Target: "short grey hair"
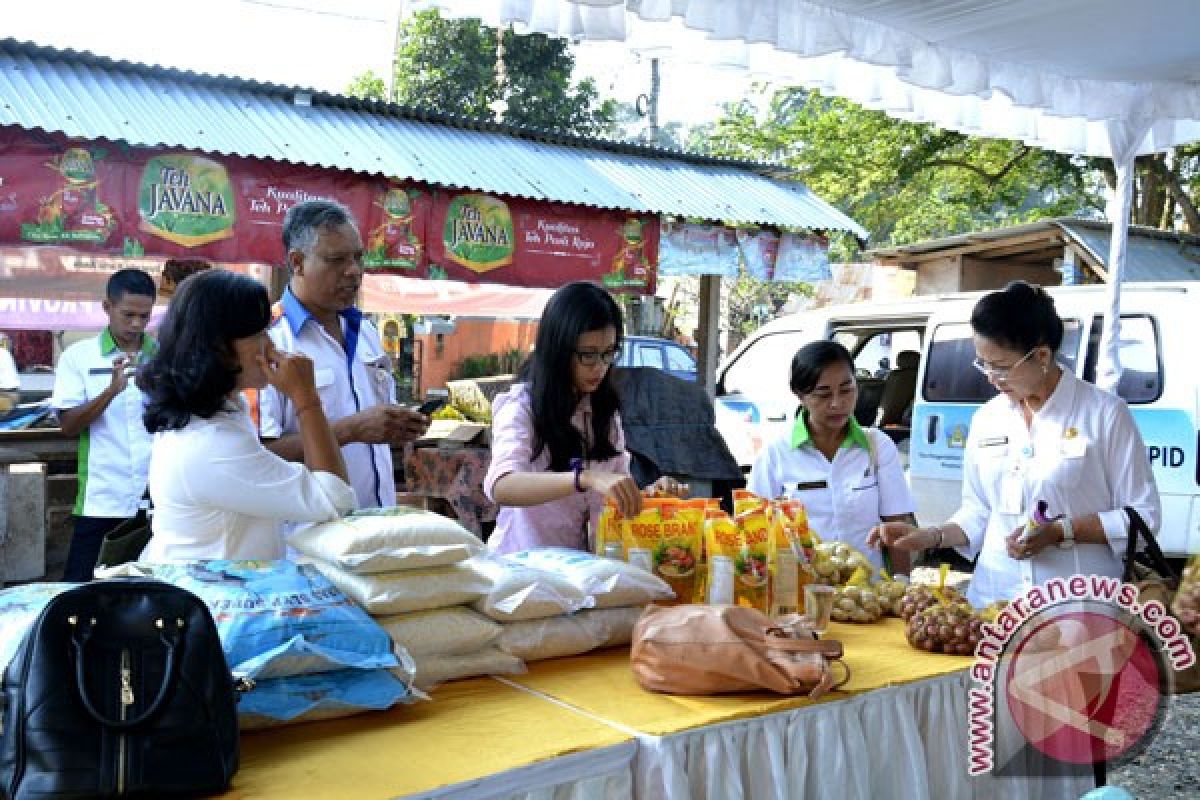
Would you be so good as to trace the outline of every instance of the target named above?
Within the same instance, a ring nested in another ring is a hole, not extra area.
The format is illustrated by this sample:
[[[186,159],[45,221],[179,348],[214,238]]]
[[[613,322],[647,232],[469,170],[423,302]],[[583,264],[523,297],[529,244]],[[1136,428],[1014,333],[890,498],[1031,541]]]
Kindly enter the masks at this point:
[[[355,221],[351,212],[346,206],[335,201],[322,199],[306,201],[293,206],[286,213],[283,224],[282,235],[285,256],[293,250],[299,250],[308,253],[315,244],[320,230],[327,227],[336,227],[347,224],[355,225]]]

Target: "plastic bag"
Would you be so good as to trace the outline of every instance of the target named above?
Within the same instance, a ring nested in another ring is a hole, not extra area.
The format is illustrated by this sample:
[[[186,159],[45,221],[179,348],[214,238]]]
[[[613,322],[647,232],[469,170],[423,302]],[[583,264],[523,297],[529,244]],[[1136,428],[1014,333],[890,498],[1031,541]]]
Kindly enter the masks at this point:
[[[607,608],[642,605],[656,601],[674,599],[674,593],[664,581],[641,568],[613,559],[597,556],[585,551],[553,547],[522,551],[508,556],[524,564],[554,572],[564,577],[578,589],[593,598],[595,608]]]
[[[299,552],[352,573],[370,574],[454,564],[484,551],[484,544],[456,521],[432,512],[401,506],[379,509],[363,509],[331,522],[313,525],[298,531],[290,537],[289,544]]]
[[[495,620],[504,622],[535,619],[572,613],[593,606],[594,600],[559,573],[531,566],[500,555],[486,555],[474,558],[470,563],[475,570],[488,579],[490,585],[485,596],[474,604],[475,609]]]

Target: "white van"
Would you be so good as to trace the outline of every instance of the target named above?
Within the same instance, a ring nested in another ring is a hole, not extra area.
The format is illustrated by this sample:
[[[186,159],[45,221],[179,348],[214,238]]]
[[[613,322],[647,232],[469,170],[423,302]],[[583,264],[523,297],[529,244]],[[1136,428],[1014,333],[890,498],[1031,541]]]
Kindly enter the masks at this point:
[[[799,347],[817,338],[831,338],[844,344],[855,358],[860,385],[858,421],[878,425],[898,442],[907,457],[911,485],[918,502],[918,516],[923,524],[940,523],[959,506],[963,446],[974,410],[996,393],[984,376],[971,366],[975,356],[969,322],[970,312],[981,293],[916,297],[902,302],[833,307],[787,316],[765,325],[733,352],[717,371],[717,424],[734,455],[747,470],[764,443],[789,432],[798,403],[788,387],[791,358]],[[1127,284],[1122,290],[1121,360],[1123,372],[1117,391],[1128,403],[1144,438],[1163,502],[1162,547],[1172,556],[1200,552],[1200,373],[1200,282]],[[1108,294],[1105,286],[1049,288],[1066,329],[1058,360],[1085,380],[1093,381]]]

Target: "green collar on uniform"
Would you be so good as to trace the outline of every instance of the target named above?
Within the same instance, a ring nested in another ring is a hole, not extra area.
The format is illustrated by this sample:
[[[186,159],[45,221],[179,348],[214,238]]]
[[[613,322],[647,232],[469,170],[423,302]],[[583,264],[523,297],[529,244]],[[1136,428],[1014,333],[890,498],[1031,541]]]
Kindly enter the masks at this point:
[[[865,432],[853,416],[851,416],[848,423],[847,435],[840,446],[847,447],[857,445],[869,451],[870,446]],[[791,444],[793,448],[799,448],[811,442],[811,436],[807,426],[804,412],[800,412],[796,417],[791,437]]]
[[[110,329],[106,327],[102,333],[100,339],[100,344],[101,354],[107,356],[113,353],[119,348],[112,335]],[[156,341],[150,336],[143,332],[140,348],[141,353],[145,356],[150,356],[154,354],[156,350]]]

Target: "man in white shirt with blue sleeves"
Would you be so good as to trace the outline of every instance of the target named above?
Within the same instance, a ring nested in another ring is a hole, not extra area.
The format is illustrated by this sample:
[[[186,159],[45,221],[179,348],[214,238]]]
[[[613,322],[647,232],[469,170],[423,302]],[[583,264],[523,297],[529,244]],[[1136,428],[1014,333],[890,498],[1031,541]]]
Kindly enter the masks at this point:
[[[320,401],[343,453],[349,477],[360,507],[392,506],[396,499],[391,446],[418,439],[428,427],[428,417],[396,405],[391,363],[382,346],[378,331],[354,304],[363,277],[363,243],[351,213],[339,203],[313,199],[290,208],[283,224],[283,245],[290,273],[289,284],[276,308],[276,318],[268,332],[278,350],[306,354],[313,362]],[[287,460],[300,461],[302,452],[294,409],[284,396],[268,386],[258,398],[259,430],[269,449]]]
[[[65,581],[90,581],[105,533],[139,514],[146,489],[151,439],[143,423],[143,395],[130,379],[137,365],[154,353],[155,342],[145,331],[152,314],[156,290],[151,276],[138,269],[122,269],[110,277],[103,306],[110,323],[98,336],[76,343],[63,352],[57,364],[51,405],[57,409],[61,430],[66,436],[79,436],[78,459],[78,493],[74,509],[75,525],[64,574]]]

